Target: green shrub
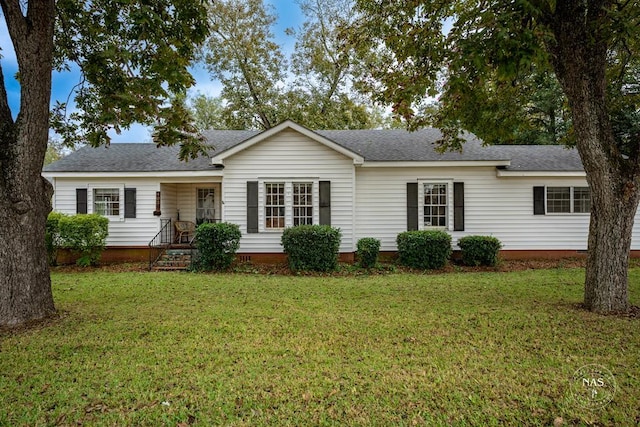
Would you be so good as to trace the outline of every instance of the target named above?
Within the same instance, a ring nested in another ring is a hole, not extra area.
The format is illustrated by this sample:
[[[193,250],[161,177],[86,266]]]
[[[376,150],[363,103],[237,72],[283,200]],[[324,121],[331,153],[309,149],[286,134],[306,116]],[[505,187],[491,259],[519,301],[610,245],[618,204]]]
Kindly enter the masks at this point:
[[[96,265],[105,247],[108,230],[109,220],[101,215],[95,214],[80,214],[72,216],[61,216],[58,222],[61,246],[69,249],[73,252],[80,255],[76,262],[80,266]]]
[[[57,265],[57,256],[59,248],[62,246],[59,227],[59,222],[61,218],[67,216],[65,214],[57,212],[50,212],[47,218],[46,226],[45,239],[49,265]]]
[[[499,251],[502,246],[501,242],[497,238],[490,236],[466,236],[458,240],[458,245],[461,249],[463,263],[470,266],[479,266],[477,265],[494,266],[497,264],[498,260]]]
[[[422,269],[439,269],[445,266],[452,251],[451,246],[451,237],[448,233],[438,230],[425,230],[423,231],[409,231],[398,234],[396,241],[400,263],[411,268]]]
[[[206,271],[215,270],[225,270],[229,268],[235,259],[239,246],[241,234],[238,224],[226,223],[203,223],[196,228],[196,242],[197,254],[193,263],[193,269]]]
[[[372,268],[377,264],[380,247],[380,240],[373,238],[365,237],[358,240],[357,245],[357,254],[359,266],[363,268]]]
[[[288,262],[291,269],[295,271],[332,271],[337,268],[339,247],[341,240],[341,230],[327,225],[302,225],[285,229],[281,238],[281,243],[285,252],[288,256]]]

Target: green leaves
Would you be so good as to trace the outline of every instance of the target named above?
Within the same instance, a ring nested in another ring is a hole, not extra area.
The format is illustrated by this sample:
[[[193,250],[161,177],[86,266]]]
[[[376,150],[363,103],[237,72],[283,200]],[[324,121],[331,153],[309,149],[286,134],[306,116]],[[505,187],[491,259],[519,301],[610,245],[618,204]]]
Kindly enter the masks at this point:
[[[55,39],[58,68],[70,67],[73,62],[80,70],[82,77],[76,89],[74,111],[67,112],[67,103],[59,103],[53,108],[52,127],[68,141],[86,142],[95,146],[109,143],[108,131],[112,129],[118,132],[136,123],[187,130],[192,120],[187,110],[177,107],[179,111],[172,113],[167,103],[175,95],[183,92],[195,82],[187,69],[195,57],[195,51],[208,34],[204,2],[185,0],[163,0],[150,3],[130,0],[101,0],[90,2],[81,2],[74,0],[62,0],[57,3],[58,16]],[[198,137],[185,137],[185,132],[170,132],[159,128],[155,135],[155,141],[164,144],[197,144]]]
[[[301,29],[288,29],[287,34],[297,36],[295,51],[288,58],[275,42],[271,27],[279,17],[260,0],[226,0],[213,3],[209,9],[212,31],[202,55],[212,76],[221,81],[223,87],[221,96],[224,100],[219,119],[210,121],[214,126],[235,129],[267,129],[289,118],[313,129],[347,129],[375,127],[374,117],[365,101],[355,96],[351,88],[351,78],[353,71],[351,53],[338,36],[341,25],[347,25],[353,18],[350,2],[334,0],[303,0],[299,2],[306,19]],[[206,114],[208,105],[196,101],[194,114],[201,117]]]

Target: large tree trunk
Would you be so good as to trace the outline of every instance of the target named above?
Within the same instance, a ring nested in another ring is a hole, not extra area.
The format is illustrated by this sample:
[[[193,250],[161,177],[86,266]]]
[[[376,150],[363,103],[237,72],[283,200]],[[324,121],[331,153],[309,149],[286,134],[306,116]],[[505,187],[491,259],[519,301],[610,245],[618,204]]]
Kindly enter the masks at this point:
[[[638,153],[621,153],[614,136],[608,112],[606,71],[610,34],[604,33],[604,22],[612,18],[607,13],[609,2],[568,0],[564,2],[558,2],[552,25],[555,41],[549,44],[554,68],[570,104],[577,146],[584,166],[591,191],[591,218],[588,243],[588,255],[585,284],[585,306],[590,310],[601,313],[613,313],[624,312],[629,309],[627,271],[633,224],[639,198],[638,171]]]
[[[0,326],[13,327],[51,316],[55,311],[53,301],[44,239],[47,214],[50,210],[51,185],[40,176],[48,139],[53,43],[54,0],[28,1],[26,17],[18,0],[0,0],[3,12],[16,53],[20,72],[21,98],[20,112],[14,122],[12,117],[4,87],[0,91]]]

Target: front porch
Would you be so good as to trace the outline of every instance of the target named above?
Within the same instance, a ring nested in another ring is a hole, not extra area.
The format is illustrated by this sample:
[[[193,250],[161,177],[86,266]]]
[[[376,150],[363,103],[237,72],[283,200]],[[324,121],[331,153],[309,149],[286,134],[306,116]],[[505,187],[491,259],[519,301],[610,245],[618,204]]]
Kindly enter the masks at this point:
[[[196,226],[201,224],[222,221],[222,184],[219,178],[213,181],[191,182],[166,182],[160,184],[160,190],[156,194],[156,210],[153,214],[159,218],[159,230],[155,237],[149,242],[149,269],[185,269],[190,265]]]
[[[222,221],[222,181],[215,181],[211,182],[175,183],[160,183],[159,200],[155,201],[160,210],[155,213],[163,221],[171,220],[175,224],[176,221],[188,221],[198,225],[204,222],[217,222]]]

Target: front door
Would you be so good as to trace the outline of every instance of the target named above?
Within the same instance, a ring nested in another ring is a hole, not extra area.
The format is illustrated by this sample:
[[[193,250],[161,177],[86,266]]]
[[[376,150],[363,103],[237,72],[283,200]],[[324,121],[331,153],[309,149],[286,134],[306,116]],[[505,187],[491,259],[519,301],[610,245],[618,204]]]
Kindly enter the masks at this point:
[[[216,216],[215,203],[215,188],[197,188],[196,201],[196,222],[198,225],[205,222],[215,222],[217,218]]]

